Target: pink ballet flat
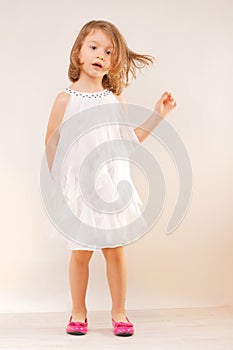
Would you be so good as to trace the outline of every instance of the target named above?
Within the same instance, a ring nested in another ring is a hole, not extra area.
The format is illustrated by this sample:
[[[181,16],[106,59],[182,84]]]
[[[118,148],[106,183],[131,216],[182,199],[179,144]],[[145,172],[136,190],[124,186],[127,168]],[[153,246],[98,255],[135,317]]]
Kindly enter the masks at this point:
[[[130,322],[128,318],[126,316],[128,323],[122,322],[115,322],[112,318],[113,331],[114,335],[121,336],[130,336],[134,334],[134,325]]]
[[[87,332],[88,325],[86,317],[85,322],[73,322],[72,320],[72,316],[70,316],[69,323],[66,328],[66,333],[74,335],[85,335]]]

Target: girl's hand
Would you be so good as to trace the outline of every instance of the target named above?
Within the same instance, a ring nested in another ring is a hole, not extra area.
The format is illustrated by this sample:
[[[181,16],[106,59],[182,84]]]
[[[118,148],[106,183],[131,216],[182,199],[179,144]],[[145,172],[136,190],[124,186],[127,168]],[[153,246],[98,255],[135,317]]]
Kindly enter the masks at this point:
[[[159,114],[162,118],[166,117],[169,112],[173,110],[176,106],[177,105],[172,95],[172,93],[168,93],[167,90],[162,96],[155,106],[154,111]]]

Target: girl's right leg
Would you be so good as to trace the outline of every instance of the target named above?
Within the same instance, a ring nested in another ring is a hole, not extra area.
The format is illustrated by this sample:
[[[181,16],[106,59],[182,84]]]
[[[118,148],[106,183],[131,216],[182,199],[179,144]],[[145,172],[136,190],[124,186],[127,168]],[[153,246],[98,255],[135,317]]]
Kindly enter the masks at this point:
[[[77,322],[84,322],[87,315],[86,300],[86,292],[88,283],[89,271],[89,262],[92,256],[93,251],[83,250],[72,250],[70,262],[69,266],[69,270],[70,288],[73,306],[72,311],[72,321]]]

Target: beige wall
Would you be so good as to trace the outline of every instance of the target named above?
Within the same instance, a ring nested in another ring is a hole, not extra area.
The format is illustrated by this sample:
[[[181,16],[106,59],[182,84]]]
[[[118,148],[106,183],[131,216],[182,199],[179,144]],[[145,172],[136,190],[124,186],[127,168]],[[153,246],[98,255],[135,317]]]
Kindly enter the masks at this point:
[[[233,120],[232,109],[232,36],[233,32],[231,16],[233,9],[232,1],[147,1],[140,2],[119,0],[115,2],[102,0],[87,3],[73,0],[50,1],[37,1],[4,2],[1,23],[2,46],[1,65],[1,163],[1,214],[0,275],[0,312],[55,311],[69,311],[70,305],[68,274],[69,252],[61,239],[50,235],[53,229],[42,207],[39,182],[40,164],[44,148],[44,139],[50,108],[57,93],[70,84],[67,78],[68,58],[72,44],[81,26],[91,19],[107,19],[116,24],[124,35],[130,47],[134,50],[154,55],[159,62],[153,67],[144,71],[125,93],[127,101],[152,109],[156,101],[165,90],[172,91],[179,106],[168,118],[180,135],[186,146],[193,166],[194,184],[193,198],[188,213],[178,229],[169,236],[165,234],[165,229],[176,200],[178,189],[177,173],[169,155],[163,147],[150,138],[144,142],[162,164],[167,188],[167,198],[165,209],[156,226],[143,238],[125,248],[128,265],[128,287],[127,308],[191,307],[233,304],[233,226],[232,203],[233,188],[232,141]],[[105,276],[105,263],[101,252],[93,256],[90,266],[90,280],[87,298],[88,307],[93,310],[111,308],[110,297]]]

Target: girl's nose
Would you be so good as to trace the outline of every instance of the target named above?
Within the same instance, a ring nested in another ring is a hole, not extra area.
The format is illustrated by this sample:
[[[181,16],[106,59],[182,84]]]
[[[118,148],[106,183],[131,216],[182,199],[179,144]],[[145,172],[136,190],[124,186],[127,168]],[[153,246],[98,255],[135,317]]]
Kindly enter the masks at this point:
[[[101,54],[100,52],[97,56],[97,58],[101,59],[102,61],[104,58],[103,54]]]

